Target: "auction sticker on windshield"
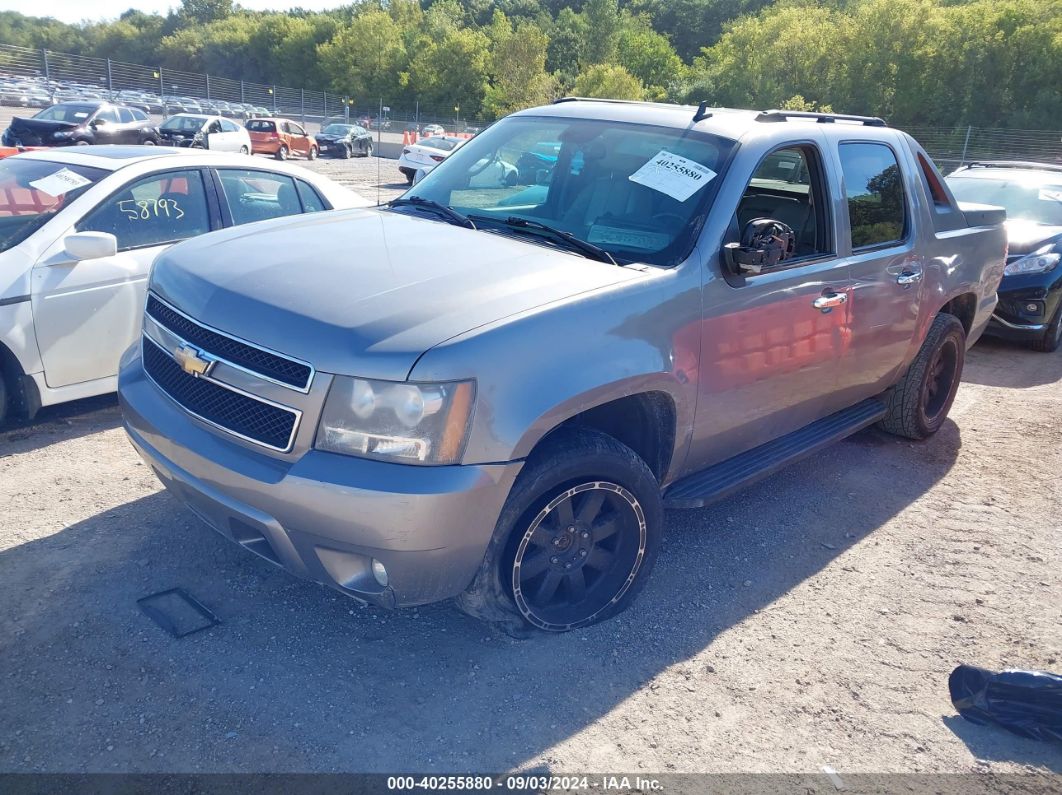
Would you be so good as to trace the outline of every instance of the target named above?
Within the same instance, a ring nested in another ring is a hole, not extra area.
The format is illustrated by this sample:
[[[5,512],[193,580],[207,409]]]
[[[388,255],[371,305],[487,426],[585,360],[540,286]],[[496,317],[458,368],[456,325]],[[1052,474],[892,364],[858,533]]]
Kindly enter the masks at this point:
[[[685,201],[716,176],[716,172],[696,162],[671,153],[665,150],[661,150],[634,173],[629,176],[629,180],[663,193],[679,201]]]
[[[39,191],[53,197],[57,197],[91,183],[91,181],[68,169],[64,168],[46,177],[29,182],[29,185]]]

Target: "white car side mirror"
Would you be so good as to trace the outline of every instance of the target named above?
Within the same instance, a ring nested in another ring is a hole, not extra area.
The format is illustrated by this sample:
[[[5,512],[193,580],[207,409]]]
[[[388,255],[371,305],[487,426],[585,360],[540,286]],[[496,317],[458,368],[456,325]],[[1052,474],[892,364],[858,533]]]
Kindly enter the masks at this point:
[[[431,170],[431,168],[420,167],[415,171],[414,176],[413,184],[415,185],[419,183]]]
[[[80,261],[114,256],[117,252],[117,239],[112,233],[88,231],[76,233],[68,236],[64,239],[65,252],[75,261]]]

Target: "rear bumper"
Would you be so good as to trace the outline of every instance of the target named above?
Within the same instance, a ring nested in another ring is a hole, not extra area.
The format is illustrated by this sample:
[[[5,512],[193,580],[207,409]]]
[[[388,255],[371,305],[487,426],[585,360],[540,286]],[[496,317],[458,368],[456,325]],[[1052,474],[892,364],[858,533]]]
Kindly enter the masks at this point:
[[[170,492],[219,533],[294,574],[333,587],[353,597],[387,607],[423,604],[455,596],[467,587],[477,571],[521,463],[475,466],[409,466],[312,451],[293,462],[258,452],[199,423],[167,398],[144,376],[139,356],[127,355],[118,381],[125,426],[133,446]],[[372,573],[373,558],[383,564],[388,574],[386,587]]]

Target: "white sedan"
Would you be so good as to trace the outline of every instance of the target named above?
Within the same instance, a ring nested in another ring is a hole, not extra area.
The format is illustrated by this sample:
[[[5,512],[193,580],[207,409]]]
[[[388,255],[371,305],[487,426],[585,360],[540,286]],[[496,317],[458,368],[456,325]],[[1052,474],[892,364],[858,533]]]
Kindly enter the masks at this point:
[[[428,172],[464,143],[466,139],[450,136],[440,135],[426,138],[417,143],[404,146],[398,162],[399,171],[406,177],[408,183],[412,185],[418,171]]]
[[[168,117],[159,127],[159,134],[162,145],[206,149],[214,151],[250,154],[252,150],[251,141],[248,130],[229,119],[219,116],[182,113]]]
[[[370,205],[366,200],[324,177],[295,166],[197,150],[134,146],[90,146],[23,153],[0,161],[0,423],[9,410],[29,418],[42,406],[114,391],[119,357],[138,337],[150,264],[161,251],[175,242],[223,228],[282,216]]]

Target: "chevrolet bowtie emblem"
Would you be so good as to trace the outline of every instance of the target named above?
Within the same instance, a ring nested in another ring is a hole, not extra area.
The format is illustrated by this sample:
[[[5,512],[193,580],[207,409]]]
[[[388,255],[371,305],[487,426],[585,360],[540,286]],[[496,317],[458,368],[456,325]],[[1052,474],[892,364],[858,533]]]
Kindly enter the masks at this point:
[[[181,343],[174,353],[174,359],[184,372],[197,377],[208,375],[216,362],[216,360],[190,344]]]

